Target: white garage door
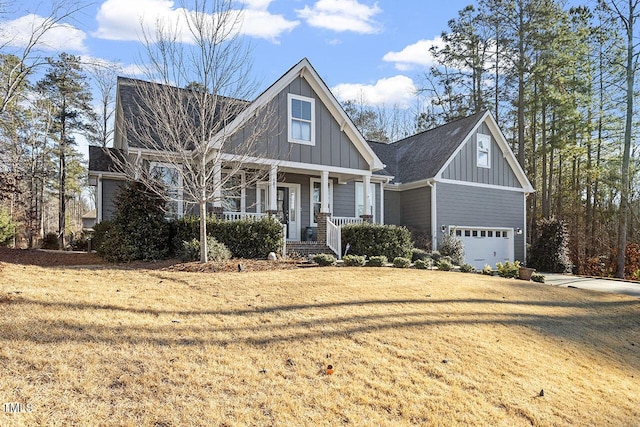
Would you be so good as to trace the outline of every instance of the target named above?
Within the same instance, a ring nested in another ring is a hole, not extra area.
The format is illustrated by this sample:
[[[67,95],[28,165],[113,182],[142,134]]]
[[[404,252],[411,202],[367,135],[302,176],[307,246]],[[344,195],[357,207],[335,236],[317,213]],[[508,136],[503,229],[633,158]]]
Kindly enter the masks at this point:
[[[472,265],[477,269],[482,269],[487,264],[495,268],[497,262],[513,261],[514,239],[514,233],[513,229],[503,228],[486,228],[464,227],[455,227],[454,235],[462,240],[464,246],[465,262]]]

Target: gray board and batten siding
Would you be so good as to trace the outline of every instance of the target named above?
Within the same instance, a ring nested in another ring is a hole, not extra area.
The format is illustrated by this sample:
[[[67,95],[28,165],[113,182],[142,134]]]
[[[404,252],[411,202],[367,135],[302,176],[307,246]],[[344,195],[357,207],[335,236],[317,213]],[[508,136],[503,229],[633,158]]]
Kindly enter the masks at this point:
[[[437,183],[437,202],[436,213],[439,223],[441,218],[446,220],[446,225],[488,227],[501,227],[516,228],[524,226],[524,209],[525,193],[517,191],[507,191],[499,189],[446,183]],[[516,235],[514,243],[514,255],[516,260],[524,261],[524,234]],[[442,240],[442,232],[438,226],[438,241]]]
[[[471,136],[459,152],[455,156],[442,173],[442,178],[447,179],[516,188],[522,188],[522,187],[491,132],[484,121],[479,127]],[[491,147],[490,168],[477,167],[477,137],[478,133],[491,136]]]
[[[261,123],[269,123],[269,131],[267,135],[261,137],[251,155],[264,158],[303,163],[346,168],[368,171],[370,168],[366,160],[359,152],[344,131],[340,131],[340,125],[331,114],[320,98],[305,79],[296,77],[287,87],[274,97],[269,106],[259,114],[268,114],[275,118],[275,124],[263,118],[256,122]],[[288,139],[288,93],[315,99],[315,146],[296,143],[290,143]],[[231,145],[232,151],[253,134],[250,124],[238,131]]]

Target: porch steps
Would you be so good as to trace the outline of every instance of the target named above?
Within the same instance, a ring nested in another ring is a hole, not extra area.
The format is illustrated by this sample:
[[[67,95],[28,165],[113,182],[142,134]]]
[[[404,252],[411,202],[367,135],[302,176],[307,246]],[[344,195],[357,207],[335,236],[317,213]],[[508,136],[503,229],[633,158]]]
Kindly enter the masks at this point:
[[[333,251],[326,245],[320,243],[316,241],[286,241],[286,251],[288,256],[303,256],[305,257],[309,255],[322,253],[333,254]]]

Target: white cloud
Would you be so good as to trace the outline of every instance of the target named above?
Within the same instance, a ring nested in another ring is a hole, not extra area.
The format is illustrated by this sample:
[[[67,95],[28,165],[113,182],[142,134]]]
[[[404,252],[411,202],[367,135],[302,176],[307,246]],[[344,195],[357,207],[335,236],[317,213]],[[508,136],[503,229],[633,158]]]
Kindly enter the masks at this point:
[[[306,6],[302,10],[297,10],[298,16],[303,19],[311,26],[327,29],[338,32],[349,31],[366,34],[376,33],[381,30],[381,25],[372,18],[381,11],[376,2],[373,6],[364,5],[355,0],[318,0],[312,7]]]
[[[439,48],[444,46],[443,40],[438,36],[431,40],[420,40],[413,44],[407,46],[399,52],[388,52],[383,57],[383,61],[395,63],[395,67],[401,71],[405,71],[415,66],[428,67],[434,64],[434,58],[430,51],[431,46],[436,46]]]
[[[100,7],[97,14],[98,30],[94,33],[96,37],[113,40],[124,40],[137,41],[141,40],[143,27],[147,35],[151,36],[155,35],[155,26],[159,22],[177,29],[181,41],[190,42],[191,38],[184,19],[185,9],[174,7],[174,1],[168,0],[106,0]],[[241,24],[231,32],[269,40],[275,43],[281,34],[289,32],[299,25],[299,21],[289,21],[284,16],[271,14],[267,9],[272,0],[244,0],[245,9],[236,9],[232,13],[237,13]]]
[[[381,79],[374,84],[354,84],[346,83],[337,85],[331,89],[338,99],[342,101],[351,100],[356,100],[367,105],[378,106],[397,106],[401,108],[409,108],[412,102],[415,98],[417,88],[412,79],[403,75],[398,75],[393,77]]]
[[[21,48],[26,47],[29,42],[32,35],[42,35],[36,47],[38,49],[51,51],[62,50],[76,52],[84,52],[88,50],[84,44],[86,36],[84,32],[68,24],[63,23],[53,25],[42,34],[42,30],[51,23],[47,19],[41,16],[33,14],[29,14],[13,20],[9,21],[0,22],[0,44],[17,48]]]

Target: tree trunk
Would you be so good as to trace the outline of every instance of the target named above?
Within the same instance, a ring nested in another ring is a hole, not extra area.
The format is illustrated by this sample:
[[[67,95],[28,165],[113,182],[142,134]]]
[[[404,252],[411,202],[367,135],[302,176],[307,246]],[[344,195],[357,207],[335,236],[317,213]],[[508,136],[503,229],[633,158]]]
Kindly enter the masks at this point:
[[[199,204],[200,214],[200,262],[205,264],[208,260],[207,235],[207,216],[206,209],[207,203],[205,197],[202,197]]]
[[[525,168],[525,110],[524,106],[525,100],[525,84],[524,79],[525,69],[525,45],[524,12],[521,7],[519,15],[518,48],[518,63],[517,67],[518,79],[518,103],[517,107],[518,129],[518,152],[517,159],[521,167]]]
[[[632,132],[633,116],[634,76],[635,78],[634,48],[635,5],[629,0],[629,13],[627,25],[627,50],[626,73],[627,90],[626,91],[626,117],[624,139],[624,145],[621,175],[621,193],[618,230],[618,252],[616,278],[624,278],[625,274],[625,259],[627,239],[627,228],[629,205],[629,174],[630,152]]]

